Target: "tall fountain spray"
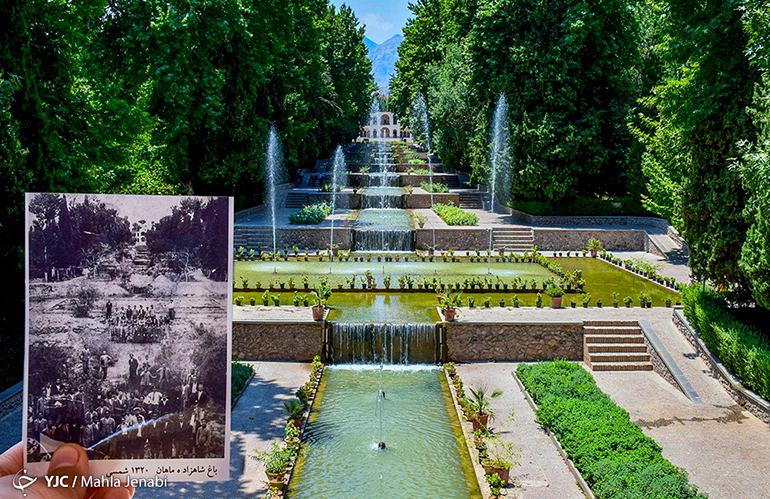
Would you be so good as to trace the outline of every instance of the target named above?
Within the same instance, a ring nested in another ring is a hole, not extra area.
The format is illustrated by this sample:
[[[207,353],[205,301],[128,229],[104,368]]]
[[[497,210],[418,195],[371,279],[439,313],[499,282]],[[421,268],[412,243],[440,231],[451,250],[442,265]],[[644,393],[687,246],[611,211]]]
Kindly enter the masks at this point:
[[[501,93],[498,100],[494,114],[492,144],[491,155],[491,182],[490,211],[494,213],[494,206],[497,180],[499,168],[504,168],[506,150],[508,145],[508,130],[507,126],[508,106],[505,95]]]
[[[336,208],[336,197],[338,185],[344,188],[346,175],[346,163],[344,153],[341,145],[336,148],[333,163],[332,186],[331,234],[330,243],[330,251],[331,255],[330,262],[330,273],[332,273],[331,264],[334,260],[333,256],[334,242],[334,220],[333,216]]]
[[[283,166],[281,146],[278,134],[275,125],[271,124],[269,132],[267,145],[265,187],[272,223],[273,259],[277,259],[276,228],[276,184],[283,179]]]
[[[413,111],[414,117],[418,120],[421,134],[424,138],[427,151],[427,160],[429,173],[430,195],[430,208],[432,209],[434,204],[433,187],[433,170],[431,157],[430,128],[426,99],[422,93],[418,93],[415,97],[413,104]],[[433,246],[435,249],[435,227],[433,227],[432,238],[433,236]]]

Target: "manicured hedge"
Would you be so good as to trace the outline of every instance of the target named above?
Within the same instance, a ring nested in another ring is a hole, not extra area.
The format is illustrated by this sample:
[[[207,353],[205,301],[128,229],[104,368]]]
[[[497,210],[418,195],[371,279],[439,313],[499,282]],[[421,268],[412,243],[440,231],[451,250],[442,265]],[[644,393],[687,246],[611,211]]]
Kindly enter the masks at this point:
[[[610,199],[588,198],[578,198],[571,200],[565,200],[557,202],[545,201],[534,201],[518,200],[513,202],[513,208],[532,215],[541,216],[647,216],[656,216],[642,207],[640,200],[628,197]]]
[[[754,327],[742,323],[736,319],[729,309],[724,295],[712,288],[694,284],[683,289],[684,314],[712,353],[721,359],[727,368],[738,377],[745,386],[759,394],[766,399],[770,399],[770,342],[767,337]]]
[[[597,387],[592,375],[575,363],[558,361],[529,365],[521,364],[517,370],[517,375],[539,406],[537,413],[538,422],[553,432],[590,486],[598,499],[701,499],[708,496],[697,493],[697,488],[689,483],[686,472],[674,466],[662,456],[661,449],[653,440],[642,433],[641,429],[630,421],[628,413],[616,404]]]
[[[231,379],[231,400],[234,402],[243,391],[249,378],[253,372],[253,368],[249,365],[243,364],[236,360],[231,363],[232,374]]]
[[[478,216],[467,212],[456,206],[450,201],[445,204],[437,204],[433,205],[432,210],[436,213],[449,225],[457,225],[474,226],[478,224]]]
[[[310,205],[303,206],[303,208],[296,212],[289,214],[289,220],[290,224],[318,224],[326,218],[332,212],[331,205],[328,203],[323,202]]]
[[[431,183],[427,182],[420,182],[420,187],[429,192],[436,193],[445,193],[449,192],[449,188],[446,184],[438,182]]]

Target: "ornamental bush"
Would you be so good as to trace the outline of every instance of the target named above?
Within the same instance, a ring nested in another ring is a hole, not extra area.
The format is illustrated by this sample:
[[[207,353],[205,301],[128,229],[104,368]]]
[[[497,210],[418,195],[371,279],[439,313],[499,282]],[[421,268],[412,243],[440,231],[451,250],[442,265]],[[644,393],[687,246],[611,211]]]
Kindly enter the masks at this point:
[[[445,193],[450,191],[447,185],[439,182],[430,183],[428,182],[420,182],[420,187],[429,192],[436,193]]]
[[[711,352],[719,358],[741,381],[745,386],[759,394],[766,399],[770,399],[770,340],[757,328],[741,323],[729,309],[725,296],[712,288],[694,284],[683,288],[682,293],[685,315]]]
[[[318,224],[326,218],[331,212],[331,204],[323,202],[304,206],[300,210],[289,215],[289,220],[290,224]]]
[[[454,205],[450,200],[447,204],[437,204],[433,205],[432,210],[436,213],[449,225],[459,225],[474,226],[478,224],[478,216],[467,212]]]
[[[558,361],[518,366],[517,375],[539,406],[536,420],[553,432],[593,490],[598,499],[664,498],[669,499],[702,499],[708,496],[697,493],[697,488],[689,483],[686,472],[674,466],[662,456],[661,449],[653,440],[642,433],[641,429],[630,421],[628,413],[616,404],[597,387],[592,375],[575,363]]]
[[[249,378],[253,372],[252,366],[243,364],[236,360],[231,363],[232,376],[231,383],[231,400],[234,402],[243,391]]]

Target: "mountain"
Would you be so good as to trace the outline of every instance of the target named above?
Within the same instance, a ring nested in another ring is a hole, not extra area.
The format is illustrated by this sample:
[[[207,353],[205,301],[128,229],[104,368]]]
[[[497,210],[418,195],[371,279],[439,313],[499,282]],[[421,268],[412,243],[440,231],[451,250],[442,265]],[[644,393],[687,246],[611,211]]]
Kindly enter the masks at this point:
[[[373,66],[372,71],[376,82],[383,91],[387,92],[389,87],[389,80],[391,76],[395,71],[395,64],[398,59],[398,48],[404,38],[402,35],[396,35],[381,44],[370,47],[368,43],[374,43],[366,37],[364,41],[368,49],[368,56],[371,61]]]
[[[367,50],[371,51],[374,48],[378,46],[378,44],[367,37],[364,38],[364,43],[367,49]]]

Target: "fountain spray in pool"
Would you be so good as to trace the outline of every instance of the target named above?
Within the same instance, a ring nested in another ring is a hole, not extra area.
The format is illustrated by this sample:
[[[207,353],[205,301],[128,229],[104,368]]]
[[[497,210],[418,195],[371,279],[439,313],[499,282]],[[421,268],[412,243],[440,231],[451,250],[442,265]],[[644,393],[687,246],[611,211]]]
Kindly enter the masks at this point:
[[[413,104],[413,113],[419,121],[420,131],[424,138],[427,151],[427,160],[429,173],[430,195],[430,207],[432,210],[434,204],[433,187],[433,170],[431,157],[430,128],[427,105],[424,95],[422,93],[418,93]],[[432,235],[433,239],[433,247],[435,247],[435,227],[433,227]]]
[[[333,216],[336,208],[336,199],[337,187],[338,185],[344,187],[344,180],[346,173],[346,163],[343,151],[341,145],[338,145],[335,151],[333,164],[332,187],[331,226],[330,249],[330,274],[332,271],[332,264],[334,260],[333,254],[334,242],[334,220]]]
[[[265,178],[267,197],[272,222],[273,260],[277,260],[276,253],[277,244],[276,243],[276,185],[282,178],[282,153],[278,134],[275,125],[271,124],[267,143],[266,166],[266,174]]]
[[[508,143],[508,130],[507,126],[508,106],[505,95],[501,93],[498,100],[494,114],[491,156],[491,178],[490,211],[494,213],[494,206],[496,189],[497,185],[498,169],[505,167],[505,156]],[[508,175],[506,175],[506,180],[508,179]]]

